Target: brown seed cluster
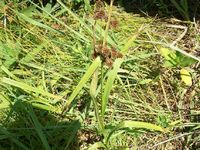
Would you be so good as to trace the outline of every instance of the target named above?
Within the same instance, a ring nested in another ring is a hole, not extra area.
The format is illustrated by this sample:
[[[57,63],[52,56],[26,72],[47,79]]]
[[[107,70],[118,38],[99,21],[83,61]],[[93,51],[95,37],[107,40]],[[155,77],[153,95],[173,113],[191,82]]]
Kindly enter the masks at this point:
[[[104,48],[102,44],[97,44],[99,45],[95,46],[95,49],[93,54],[93,58],[95,58],[99,56],[100,56],[100,57],[105,64],[110,68],[112,67],[113,63],[116,58],[122,58],[123,56],[120,52],[116,51],[116,49],[112,47],[113,48],[109,48],[105,46],[104,45]]]
[[[116,58],[121,58],[124,56],[114,48],[109,48],[108,49],[107,44],[102,45],[103,41],[99,42],[96,44],[95,39],[95,37],[93,37],[94,39],[93,43],[94,45],[94,49],[93,58],[95,58],[99,56],[103,62],[104,63],[110,68],[112,67],[113,63]],[[93,16],[95,20],[101,20],[108,21],[108,17],[106,11],[104,9],[104,4],[101,0],[97,0],[96,3],[94,12],[94,16]],[[116,28],[118,24],[117,20],[111,20],[110,23],[110,27]],[[93,30],[94,34],[95,32],[95,26]]]
[[[94,16],[93,18],[96,20],[107,20],[108,16],[107,16],[105,11],[104,8],[104,4],[101,0],[97,0],[95,5]]]

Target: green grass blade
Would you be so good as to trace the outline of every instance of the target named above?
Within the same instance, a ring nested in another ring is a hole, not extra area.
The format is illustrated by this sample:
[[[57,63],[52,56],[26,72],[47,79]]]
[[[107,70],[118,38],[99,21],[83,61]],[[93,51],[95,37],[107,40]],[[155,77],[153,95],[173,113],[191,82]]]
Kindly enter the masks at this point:
[[[157,125],[150,123],[138,121],[125,121],[121,122],[118,126],[118,128],[141,128],[149,130],[164,132],[165,130],[161,127]]]
[[[149,130],[162,132],[166,132],[168,130],[163,128],[162,127],[151,123],[139,121],[123,121],[117,125],[116,128],[113,129],[109,134],[107,138],[106,143],[108,143],[110,138],[113,134],[115,131],[126,128],[131,128],[144,129]]]
[[[36,55],[37,55],[41,52],[40,51],[44,50],[42,49],[46,47],[48,43],[46,41],[42,41],[44,42],[42,43],[35,48],[30,51],[32,52],[27,53],[27,55],[19,61],[22,61],[20,62],[28,63],[32,60],[34,60]]]
[[[7,95],[5,95],[2,93],[0,93],[0,109],[2,109],[9,108],[11,104],[11,103],[6,96]]]
[[[48,97],[53,98],[58,100],[62,98],[61,96],[58,96],[45,91],[41,89],[30,86],[22,82],[17,81],[7,78],[4,77],[2,80],[2,82],[16,87],[20,88],[25,91],[26,91],[30,92],[29,91],[37,93]]]
[[[20,79],[10,72],[6,67],[2,65],[1,67],[1,71],[2,69],[7,75],[15,80],[19,81]]]
[[[100,66],[101,62],[100,58],[98,56],[93,62],[84,75],[81,79],[80,81],[70,96],[66,103],[64,107],[63,114],[66,110],[71,104],[74,99],[77,95],[82,89],[86,83],[90,78],[98,67]]]
[[[29,22],[29,23],[34,25],[45,29],[48,30],[59,33],[62,33],[60,32],[59,31],[54,29],[51,27],[37,21],[23,14],[16,11],[14,11],[19,17],[27,22]]]
[[[118,70],[119,70],[121,65],[123,61],[123,59],[119,58],[117,59],[116,59],[113,66],[115,67],[110,71],[110,73],[108,75],[108,79],[107,79],[104,91],[102,98],[102,104],[101,113],[102,117],[104,116],[106,108],[108,101],[109,95],[112,88],[113,83],[117,75]]]
[[[137,33],[133,33],[135,34],[133,35],[124,41],[126,41],[126,42],[124,46],[123,47],[120,52],[123,52],[121,53],[126,54],[128,51],[130,47],[132,47],[133,44],[136,39],[141,33],[144,28],[143,26],[141,27],[140,28]]]
[[[92,35],[93,33],[90,27],[78,16],[74,13],[68,8],[59,0],[57,0],[60,5],[70,14],[73,18],[79,22],[80,22],[80,24],[86,28],[88,32]]]
[[[8,138],[17,145],[21,148],[25,150],[29,150],[29,148],[27,147],[22,143],[18,140],[17,141],[17,136],[15,139],[15,135],[14,135],[5,129],[1,127],[0,130],[0,135],[1,133],[0,138],[1,139]]]
[[[37,5],[32,2],[33,1],[27,0],[38,8],[40,9],[51,17],[57,22],[62,25],[68,30],[72,33],[74,34],[70,34],[66,36],[72,36],[72,37],[77,39],[80,40],[80,39],[86,42],[90,42],[84,35],[79,33],[69,26],[67,25],[62,21],[58,19],[60,17],[56,17],[51,14],[44,9],[43,9]],[[70,11],[72,15],[73,14],[76,15],[74,13]],[[57,32],[61,33],[63,32],[60,32],[56,30]],[[66,10],[65,8],[66,12],[68,9]],[[75,35],[77,36],[74,36]]]
[[[35,127],[35,129],[41,140],[46,150],[50,150],[51,149],[45,136],[42,130],[42,126],[38,120],[34,112],[32,107],[30,106],[28,111],[29,115],[30,115]]]

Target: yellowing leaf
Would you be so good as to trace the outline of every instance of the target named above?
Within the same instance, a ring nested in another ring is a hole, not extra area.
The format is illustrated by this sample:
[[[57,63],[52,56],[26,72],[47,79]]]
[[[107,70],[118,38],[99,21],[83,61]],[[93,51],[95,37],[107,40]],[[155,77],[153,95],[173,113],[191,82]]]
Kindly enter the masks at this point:
[[[183,68],[180,70],[181,81],[182,80],[187,86],[191,86],[192,84],[192,78],[188,70],[187,70]]]
[[[177,65],[177,57],[175,52],[167,48],[165,48],[163,47],[159,49],[161,56],[162,56],[166,59],[165,60],[164,66],[167,67],[172,67],[176,65]]]
[[[176,59],[176,54],[174,53],[175,52],[167,48],[162,47],[162,48],[159,49],[160,52],[163,57],[168,60],[175,59]]]

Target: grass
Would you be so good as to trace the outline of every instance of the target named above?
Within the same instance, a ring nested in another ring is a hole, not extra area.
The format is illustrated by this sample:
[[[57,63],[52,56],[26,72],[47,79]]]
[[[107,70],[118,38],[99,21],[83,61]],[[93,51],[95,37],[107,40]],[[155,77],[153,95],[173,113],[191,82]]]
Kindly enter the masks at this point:
[[[147,17],[142,17],[136,14],[127,13],[120,8],[113,6],[112,11],[108,4],[102,9],[110,16],[108,20],[94,20],[92,10],[86,12],[82,9],[73,11],[59,0],[61,6],[58,11],[48,5],[41,11],[33,7],[26,8],[25,2],[20,7],[16,2],[9,6],[0,3],[4,11],[1,17],[6,14],[8,19],[6,23],[0,25],[0,110],[0,149],[67,149],[149,149],[197,149],[200,143],[199,138],[199,60],[198,53],[199,45],[198,22],[188,22]],[[105,53],[97,51],[99,57],[93,58],[94,49],[101,41],[104,48],[116,48],[116,53],[122,53],[123,57],[109,60],[113,61],[111,65],[106,61],[107,57]],[[193,82],[190,86],[186,86],[179,73],[182,68],[188,69]],[[117,22],[117,28],[108,28],[113,20]],[[160,49],[166,48],[171,52],[162,54]],[[186,26],[188,30],[185,34]]]

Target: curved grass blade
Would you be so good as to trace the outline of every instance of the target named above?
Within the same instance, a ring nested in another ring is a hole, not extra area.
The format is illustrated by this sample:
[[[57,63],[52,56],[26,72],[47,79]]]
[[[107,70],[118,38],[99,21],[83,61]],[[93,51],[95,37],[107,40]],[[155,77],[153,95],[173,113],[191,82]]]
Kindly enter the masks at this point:
[[[71,104],[74,99],[82,89],[86,83],[90,78],[98,67],[100,66],[101,62],[100,57],[97,57],[90,66],[84,75],[81,79],[80,81],[70,96],[65,105],[63,110],[62,114],[66,112],[68,108]]]
[[[121,65],[123,61],[123,59],[120,58],[116,59],[113,66],[114,66],[113,71],[112,69],[108,75],[108,79],[107,79],[104,91],[102,98],[102,104],[101,113],[102,117],[104,116],[106,108],[108,101],[109,95],[112,88],[113,83],[117,75],[118,70],[119,70]]]
[[[139,121],[123,121],[117,125],[116,128],[113,129],[110,133],[107,138],[106,142],[107,144],[109,140],[113,133],[118,130],[126,128],[137,128],[150,130],[154,131],[165,132],[168,130],[163,128],[162,127],[151,123]]]

